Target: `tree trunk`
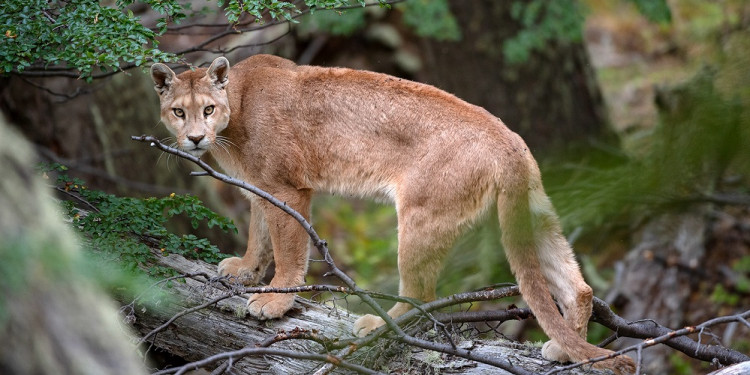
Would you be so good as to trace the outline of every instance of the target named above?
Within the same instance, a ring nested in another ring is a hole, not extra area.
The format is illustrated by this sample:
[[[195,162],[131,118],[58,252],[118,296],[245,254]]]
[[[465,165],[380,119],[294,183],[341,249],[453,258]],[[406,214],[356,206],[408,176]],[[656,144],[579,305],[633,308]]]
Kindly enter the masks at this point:
[[[511,17],[512,1],[478,0],[450,0],[450,7],[462,31],[462,40],[454,42],[440,42],[428,39],[423,39],[424,70],[416,76],[421,81],[432,84],[486,109],[503,120],[511,129],[519,133],[532,149],[551,146],[560,146],[605,134],[607,119],[606,111],[594,72],[583,42],[550,43],[541,51],[532,53],[526,63],[510,64],[505,61],[502,51],[504,41],[516,35],[524,27]]]
[[[688,305],[697,281],[701,276],[701,270],[696,267],[705,261],[704,235],[706,225],[705,211],[685,212],[677,214],[663,214],[646,223],[635,241],[636,247],[630,251],[620,265],[607,301],[620,306],[620,315],[629,320],[636,320],[648,317],[668,327],[681,327],[688,321],[687,317],[691,310]],[[666,373],[670,371],[671,366],[668,360],[670,349],[665,346],[659,346],[643,352],[645,368],[649,373]],[[627,346],[627,340],[619,344]]]
[[[142,365],[118,322],[115,306],[95,280],[79,248],[77,239],[59,215],[59,208],[50,197],[48,189],[34,173],[33,153],[29,144],[6,124],[4,117],[0,114],[0,164],[3,174],[0,184],[0,293],[0,336],[4,342],[0,353],[0,373],[17,375],[48,374],[72,375],[79,374],[133,375],[146,373]]]

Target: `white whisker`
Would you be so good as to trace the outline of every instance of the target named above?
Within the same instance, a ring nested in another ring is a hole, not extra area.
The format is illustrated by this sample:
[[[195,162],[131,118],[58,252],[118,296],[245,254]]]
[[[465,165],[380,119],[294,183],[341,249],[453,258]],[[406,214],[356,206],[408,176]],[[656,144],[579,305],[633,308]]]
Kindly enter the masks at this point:
[[[170,147],[174,147],[175,142],[171,142],[175,139],[172,137],[167,137],[160,140],[160,143],[165,144],[170,143],[171,141]],[[165,152],[162,152],[157,160],[156,164],[158,165],[158,164],[161,160],[162,156],[164,156]],[[168,156],[167,161],[167,168],[169,168],[169,162],[168,164],[169,158]]]
[[[220,148],[228,155],[230,155],[230,151],[229,149],[230,147],[234,147],[236,148],[237,146],[227,138],[222,136],[217,136],[215,140],[214,144]]]
[[[234,147],[237,147],[235,143],[234,143],[228,138],[224,136],[221,136],[217,135],[216,138],[217,142],[220,141],[225,144],[228,145],[230,145]]]
[[[165,152],[162,152],[157,160],[157,164],[159,163],[161,159],[165,154],[167,155],[166,162],[166,166],[168,171],[171,171],[171,165],[170,163],[172,159],[173,155],[173,154]],[[174,139],[173,137],[168,137],[161,140],[160,141],[161,143],[166,144]],[[176,148],[177,144],[177,142],[172,142],[167,145],[172,148]]]

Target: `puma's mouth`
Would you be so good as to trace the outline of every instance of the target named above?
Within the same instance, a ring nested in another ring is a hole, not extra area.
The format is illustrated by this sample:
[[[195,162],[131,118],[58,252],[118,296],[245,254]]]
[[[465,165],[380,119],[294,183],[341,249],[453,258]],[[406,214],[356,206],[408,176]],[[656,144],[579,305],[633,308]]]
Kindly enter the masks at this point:
[[[179,143],[179,147],[181,150],[190,154],[195,157],[200,157],[208,151],[211,145],[205,138],[206,137],[193,137],[196,139],[189,139]]]
[[[195,147],[191,149],[187,149],[183,150],[185,151],[193,156],[200,158],[206,151],[209,151],[207,149],[196,146],[197,147]]]

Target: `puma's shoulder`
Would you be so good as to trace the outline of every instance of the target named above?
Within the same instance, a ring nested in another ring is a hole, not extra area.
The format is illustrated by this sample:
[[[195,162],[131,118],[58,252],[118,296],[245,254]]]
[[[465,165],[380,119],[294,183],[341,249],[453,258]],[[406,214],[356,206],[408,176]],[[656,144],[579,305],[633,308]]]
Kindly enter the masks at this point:
[[[258,94],[263,91],[267,94],[271,92],[284,91],[293,80],[295,73],[299,68],[297,64],[290,60],[276,56],[261,54],[252,56],[236,64],[229,73],[229,81],[232,82],[229,86],[229,96],[235,98],[258,91]]]
[[[233,70],[242,73],[248,72],[258,68],[272,68],[288,70],[294,70],[299,66],[292,61],[278,56],[263,54],[258,54],[250,57],[234,65]]]

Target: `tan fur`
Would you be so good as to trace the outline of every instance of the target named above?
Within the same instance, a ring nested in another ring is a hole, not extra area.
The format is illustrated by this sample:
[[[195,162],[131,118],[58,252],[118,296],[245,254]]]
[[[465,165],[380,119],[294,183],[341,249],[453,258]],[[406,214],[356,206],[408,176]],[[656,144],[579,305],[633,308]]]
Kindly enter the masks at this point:
[[[237,63],[225,77],[229,62],[219,57],[209,68],[185,72],[176,77],[165,65],[155,64],[151,71],[161,100],[161,119],[177,137],[177,145],[197,155],[209,150],[227,172],[273,194],[309,219],[311,195],[319,191],[375,198],[395,203],[398,219],[400,295],[428,301],[435,298],[435,286],[443,258],[455,238],[496,202],[503,232],[504,247],[523,294],[546,333],[553,339],[543,348],[543,355],[551,360],[577,361],[611,352],[585,343],[587,322],[591,312],[592,291],[582,277],[572,251],[562,234],[554,211],[543,189],[538,168],[524,142],[492,114],[433,87],[377,73],[347,69],[300,66],[279,57],[258,55]],[[243,258],[229,258],[218,265],[221,273],[239,277],[249,283],[257,282],[268,263],[268,250],[272,248],[277,272],[269,285],[276,287],[303,285],[308,261],[306,234],[295,220],[259,198],[250,198],[253,211],[247,252]],[[292,307],[292,294],[255,294],[247,304],[251,314],[262,319],[279,318]],[[382,319],[367,314],[355,323],[355,333],[363,335],[383,324]],[[622,357],[603,363],[621,372],[633,371],[632,360]],[[388,313],[395,318],[411,308],[407,304],[397,303]],[[213,115],[203,115],[207,105],[216,106]],[[173,107],[184,110],[185,119],[175,116]],[[559,314],[552,297],[560,303],[564,318]]]

